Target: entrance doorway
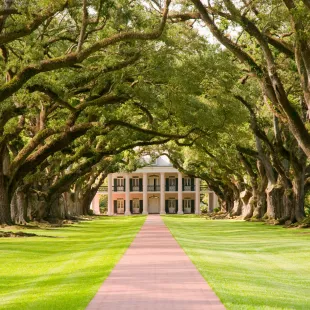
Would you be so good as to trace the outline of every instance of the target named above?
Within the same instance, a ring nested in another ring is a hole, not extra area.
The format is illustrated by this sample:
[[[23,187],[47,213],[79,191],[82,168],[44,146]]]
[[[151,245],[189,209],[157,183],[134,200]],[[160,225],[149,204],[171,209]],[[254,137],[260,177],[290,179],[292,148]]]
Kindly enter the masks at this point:
[[[117,214],[123,214],[124,212],[124,200],[122,199],[117,199]]]
[[[155,196],[151,196],[153,197],[150,197],[148,203],[149,201],[148,206],[148,213],[153,214],[159,214],[159,197]]]

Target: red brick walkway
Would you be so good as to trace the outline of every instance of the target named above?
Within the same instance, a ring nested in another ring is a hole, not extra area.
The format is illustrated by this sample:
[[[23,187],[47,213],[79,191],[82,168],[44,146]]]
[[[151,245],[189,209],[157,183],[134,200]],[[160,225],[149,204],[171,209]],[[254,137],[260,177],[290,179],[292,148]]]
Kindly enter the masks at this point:
[[[190,310],[225,309],[217,297],[173,237],[158,215],[149,215],[144,225],[127,251],[106,280],[86,309],[89,310],[182,310]]]

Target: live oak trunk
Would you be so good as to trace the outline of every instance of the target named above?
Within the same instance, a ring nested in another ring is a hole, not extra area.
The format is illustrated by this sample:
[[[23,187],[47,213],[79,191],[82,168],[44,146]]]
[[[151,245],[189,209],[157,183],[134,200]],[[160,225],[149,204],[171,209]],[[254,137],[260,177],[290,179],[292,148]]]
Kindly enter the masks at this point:
[[[282,185],[278,184],[268,184],[268,186],[266,190],[267,200],[267,210],[265,215],[264,216],[265,219],[272,220],[277,220],[285,217],[284,204],[287,206],[287,202],[285,198],[284,199],[285,192],[284,188]]]
[[[21,187],[19,187],[16,191],[14,195],[11,204],[12,217],[15,224],[24,224],[27,222],[28,204],[28,194],[25,188]]]
[[[240,198],[238,196],[238,198],[234,200],[233,204],[233,208],[231,214],[231,216],[237,216],[241,215],[242,211],[242,202]]]
[[[51,200],[52,201],[46,201],[47,207],[46,205],[46,209],[45,218],[49,221],[54,222],[60,220],[62,220],[68,218],[68,212],[65,200],[64,199],[63,195],[59,195]]]
[[[291,215],[291,221],[293,222],[297,221],[298,222],[303,220],[305,216],[304,203],[305,205],[305,186],[306,164],[306,157],[302,155],[298,163],[297,162],[293,162],[292,166],[293,176],[293,201],[293,205]]]
[[[8,181],[9,159],[9,155],[6,146],[2,145],[2,147],[0,144],[0,224],[8,224],[8,225],[12,224],[11,212],[10,207],[10,199],[8,189]]]
[[[240,195],[241,187],[238,183],[237,185],[232,184],[231,186],[233,193],[233,207],[230,213],[231,216],[240,216],[242,213],[242,201]]]
[[[266,212],[267,208],[267,199],[265,191],[261,192],[259,192],[257,196],[257,201],[255,207],[254,205],[253,216],[251,216],[255,219],[261,219]]]
[[[266,189],[268,185],[268,180],[266,172],[263,164],[260,160],[257,163],[257,168],[259,172],[260,178],[259,178],[257,194],[257,203],[254,209],[252,218],[259,219],[263,217],[263,216],[266,212],[267,208],[267,204]]]
[[[244,219],[248,219],[252,217],[254,208],[255,200],[256,199],[253,195],[253,193],[248,190],[246,190],[240,193],[240,197],[242,202],[242,218]]]

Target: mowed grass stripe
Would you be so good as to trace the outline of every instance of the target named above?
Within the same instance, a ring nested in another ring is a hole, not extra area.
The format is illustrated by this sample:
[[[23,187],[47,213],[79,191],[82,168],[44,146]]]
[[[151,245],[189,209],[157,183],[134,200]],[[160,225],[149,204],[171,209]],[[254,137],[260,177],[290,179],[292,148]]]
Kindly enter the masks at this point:
[[[43,309],[84,309],[105,279],[126,250],[145,221],[145,217],[139,216],[123,217],[103,218],[90,222],[84,222],[68,227],[49,230],[33,230],[35,233],[59,237],[57,238],[44,238],[40,237],[4,239],[0,241],[0,249],[1,253],[0,260],[0,309]]]
[[[164,221],[178,242],[219,297],[227,309],[310,309],[310,230],[287,229],[277,226],[269,226],[262,223],[254,223],[239,221],[208,221],[203,218],[188,216],[163,216]]]

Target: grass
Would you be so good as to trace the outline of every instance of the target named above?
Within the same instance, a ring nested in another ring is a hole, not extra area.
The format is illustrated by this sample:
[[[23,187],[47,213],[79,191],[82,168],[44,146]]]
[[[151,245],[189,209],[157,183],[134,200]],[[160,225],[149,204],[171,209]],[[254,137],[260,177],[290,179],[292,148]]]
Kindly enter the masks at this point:
[[[29,309],[33,310],[84,309],[93,297],[103,282],[132,241],[144,222],[145,216],[100,218],[90,222],[82,222],[69,227],[35,230],[27,230],[27,232],[34,232],[38,234],[58,238],[37,237],[15,238],[0,238],[0,309],[11,310],[16,309],[20,310]]]
[[[222,220],[214,221],[192,216],[163,216],[164,221],[178,242],[219,297],[227,309],[310,309],[310,230],[287,229],[277,226],[269,226],[262,223],[255,223],[236,221],[228,221]]]

